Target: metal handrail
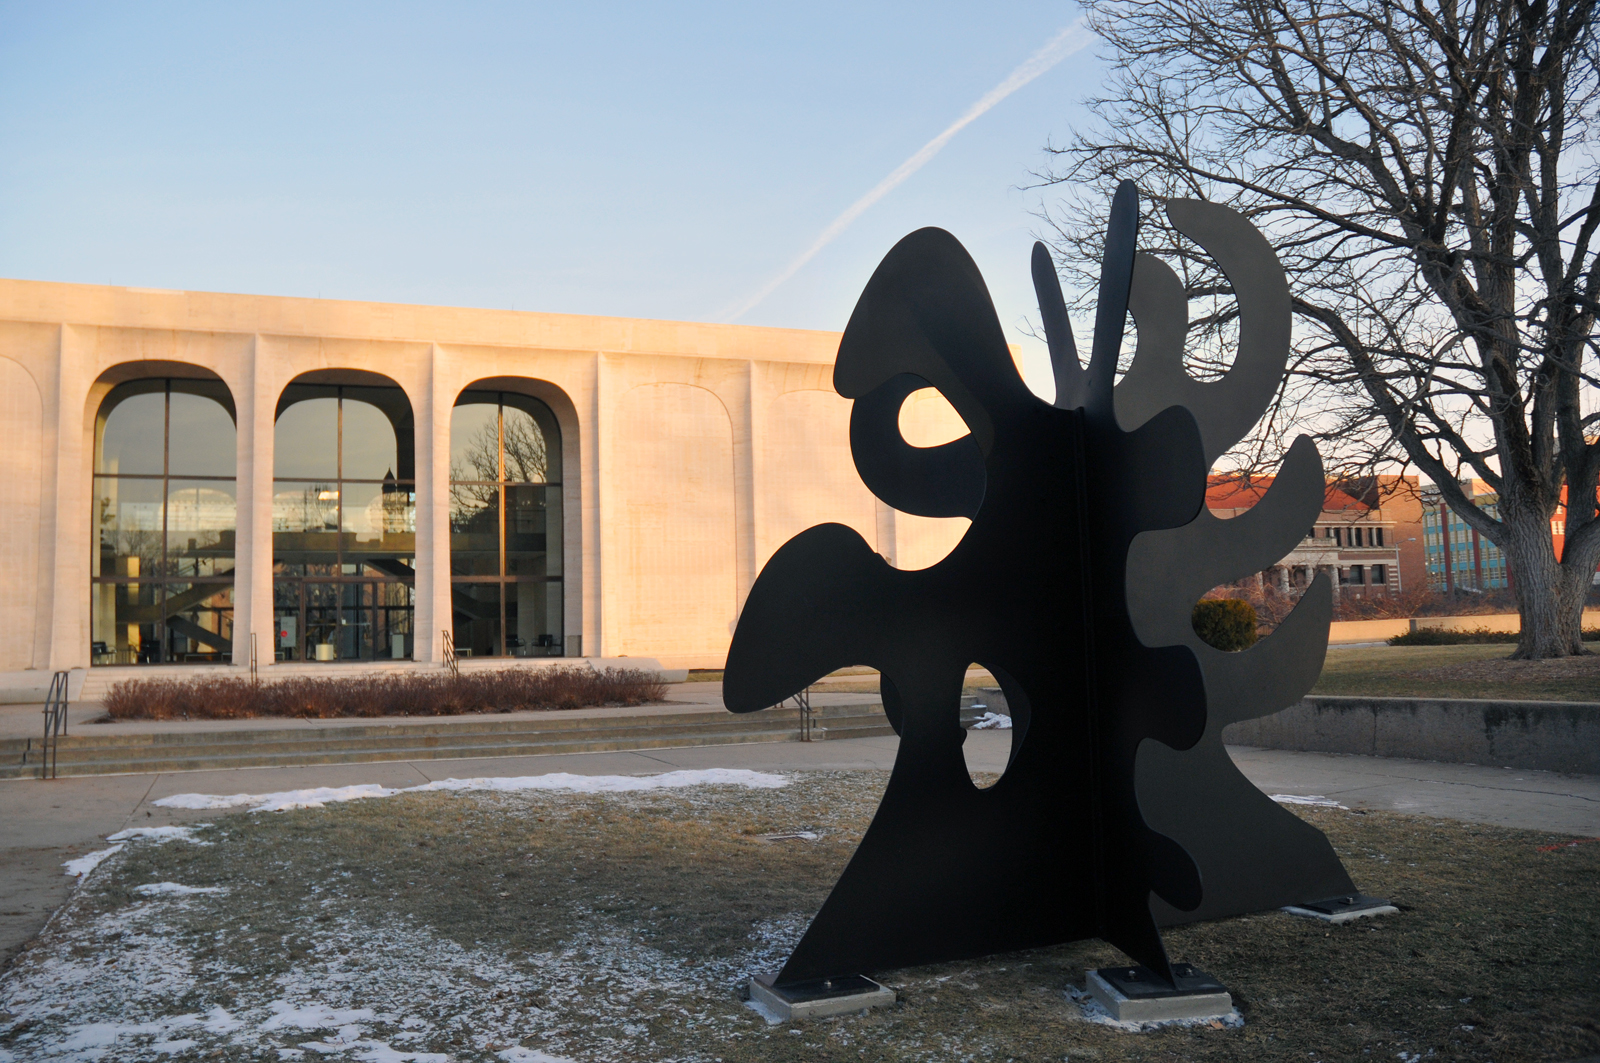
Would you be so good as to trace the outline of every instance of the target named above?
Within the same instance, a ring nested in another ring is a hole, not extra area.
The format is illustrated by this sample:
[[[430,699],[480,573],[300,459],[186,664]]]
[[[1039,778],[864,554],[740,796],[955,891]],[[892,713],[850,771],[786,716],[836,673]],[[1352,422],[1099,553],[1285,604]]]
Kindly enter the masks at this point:
[[[441,633],[444,651],[443,655],[445,667],[449,670],[453,678],[460,679],[460,673],[459,662],[454,648],[452,632],[445,628]]]
[[[67,715],[69,684],[69,672],[57,671],[53,676],[43,711],[45,718],[42,751],[41,778],[57,778],[57,766],[59,739],[67,734]]]
[[[810,689],[809,685],[789,700],[793,702],[800,712],[800,731],[799,740],[803,742],[810,742],[815,740],[815,720],[809,697]]]

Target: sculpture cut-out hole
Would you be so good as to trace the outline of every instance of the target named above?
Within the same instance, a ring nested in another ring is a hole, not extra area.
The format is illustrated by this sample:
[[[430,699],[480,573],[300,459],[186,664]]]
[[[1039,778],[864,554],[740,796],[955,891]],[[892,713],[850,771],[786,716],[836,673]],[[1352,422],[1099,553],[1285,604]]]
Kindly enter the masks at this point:
[[[1213,382],[1221,379],[1232,367],[1238,351],[1238,308],[1236,300],[1219,295],[1190,300],[1188,334],[1183,353],[1184,371],[1199,382]]]
[[[943,445],[969,434],[970,430],[958,412],[937,389],[930,387],[916,390],[906,397],[899,411],[898,426],[902,436],[910,446],[925,449]]]
[[[996,784],[1015,760],[1026,737],[1031,713],[1027,695],[1011,676],[1003,670],[975,663],[969,667],[964,685],[962,703],[963,726],[967,728],[963,744],[963,754],[970,780],[977,789],[986,789]],[[1009,740],[1002,743],[988,737],[974,738],[974,734],[1004,736]]]
[[[1227,652],[1236,652],[1251,648],[1258,640],[1259,616],[1254,604],[1242,595],[1225,594],[1217,596],[1209,596],[1197,602],[1192,611],[1191,624],[1197,636],[1208,645]]]
[[[988,789],[1003,775],[1010,757],[1001,760],[1006,748],[1000,739],[1009,738],[1014,726],[1006,699],[991,673],[975,662],[968,668],[962,691],[961,714],[964,731],[962,751],[969,777],[976,789]]]

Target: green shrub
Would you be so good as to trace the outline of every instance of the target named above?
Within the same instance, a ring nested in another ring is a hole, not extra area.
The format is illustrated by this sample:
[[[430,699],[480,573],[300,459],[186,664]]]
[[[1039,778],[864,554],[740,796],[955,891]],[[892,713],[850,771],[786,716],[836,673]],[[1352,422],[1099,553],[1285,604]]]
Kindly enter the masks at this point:
[[[1237,651],[1246,649],[1256,643],[1258,621],[1255,609],[1249,602],[1237,599],[1210,599],[1198,601],[1192,613],[1192,626],[1202,641],[1220,650]]]
[[[1387,640],[1390,646],[1427,646],[1473,644],[1515,644],[1519,638],[1518,632],[1492,631],[1480,627],[1472,630],[1455,630],[1424,628],[1396,635]],[[1581,636],[1584,641],[1600,641],[1600,629],[1587,629],[1582,631]]]

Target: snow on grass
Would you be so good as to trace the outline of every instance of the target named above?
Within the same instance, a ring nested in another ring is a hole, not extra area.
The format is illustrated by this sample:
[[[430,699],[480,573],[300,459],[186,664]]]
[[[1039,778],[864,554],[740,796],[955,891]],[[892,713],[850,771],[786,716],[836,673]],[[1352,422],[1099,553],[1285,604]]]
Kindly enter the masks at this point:
[[[107,836],[106,840],[115,843],[108,848],[96,851],[63,863],[64,873],[69,876],[84,879],[103,861],[121,851],[128,843],[136,841],[153,841],[159,844],[179,840],[199,845],[210,845],[214,843],[197,838],[194,832],[200,828],[212,826],[208,822],[189,826],[170,826],[129,828]]]
[[[123,849],[125,844],[118,843],[106,849],[96,851],[63,863],[64,873],[69,876],[78,877],[85,877],[105,860]]]
[[[1321,795],[1307,795],[1273,794],[1270,799],[1282,804],[1287,804],[1340,809],[1347,809],[1347,807],[1336,801]]]
[[[788,784],[786,776],[747,770],[721,769],[683,770],[652,776],[592,776],[557,773],[538,776],[447,779],[407,788],[393,789],[374,784],[306,789],[266,794],[217,795],[193,793],[177,794],[151,802],[158,807],[200,810],[233,808],[250,805],[255,812],[325,807],[329,803],[394,796],[406,793],[445,791],[516,792],[534,790],[557,790],[585,793],[633,792],[707,785],[733,785],[756,789],[778,788]]]
[[[128,828],[107,836],[105,840],[113,842],[123,842],[135,840],[147,840],[162,844],[172,841],[183,841],[199,845],[212,845],[212,842],[203,840],[195,836],[195,831],[200,828],[209,827],[211,823],[200,823],[188,826],[168,826]]]
[[[1013,723],[1011,716],[991,711],[986,712],[973,723],[972,729],[1012,729]]]
[[[499,1052],[496,1058],[507,1063],[575,1063],[564,1057],[559,1057],[537,1050],[520,1047],[513,1047]]]
[[[114,860],[77,891],[45,938],[0,978],[0,1063],[26,1059],[61,1063],[182,1058],[356,1060],[366,1063],[536,1063],[659,1058],[653,1024],[686,1024],[707,1037],[707,1048],[751,1022],[732,989],[753,969],[775,969],[806,925],[802,914],[755,923],[744,946],[718,957],[667,954],[594,910],[581,912],[581,929],[544,950],[516,951],[450,936],[399,911],[379,919],[354,913],[337,886],[315,900],[283,908],[266,889],[244,904],[202,905],[172,902],[219,889],[160,882],[127,888],[121,860]],[[663,790],[636,778],[619,785],[602,779],[589,792]],[[497,808],[508,790],[528,789],[496,779],[485,795]],[[264,933],[271,941],[253,952],[232,943]],[[710,1063],[717,1051],[674,1056]],[[681,789],[673,798],[696,806],[701,798]],[[539,790],[559,787],[560,779],[543,778]],[[226,857],[226,837],[208,852]],[[689,786],[681,772],[665,785]]]
[[[154,882],[133,887],[133,892],[142,896],[171,895],[221,894],[228,892],[225,887],[194,887],[172,882]]]

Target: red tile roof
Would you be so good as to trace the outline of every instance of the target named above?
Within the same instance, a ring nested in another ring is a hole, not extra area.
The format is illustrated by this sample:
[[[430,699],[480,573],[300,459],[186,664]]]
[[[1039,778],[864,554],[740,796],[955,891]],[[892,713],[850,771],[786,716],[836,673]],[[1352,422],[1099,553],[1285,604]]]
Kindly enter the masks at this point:
[[[1247,480],[1235,477],[1213,475],[1209,477],[1206,495],[1206,506],[1211,509],[1247,509],[1253,507],[1274,483],[1274,477],[1255,477]],[[1365,512],[1371,509],[1346,492],[1331,485],[1327,487],[1323,511],[1344,511],[1349,510]]]

